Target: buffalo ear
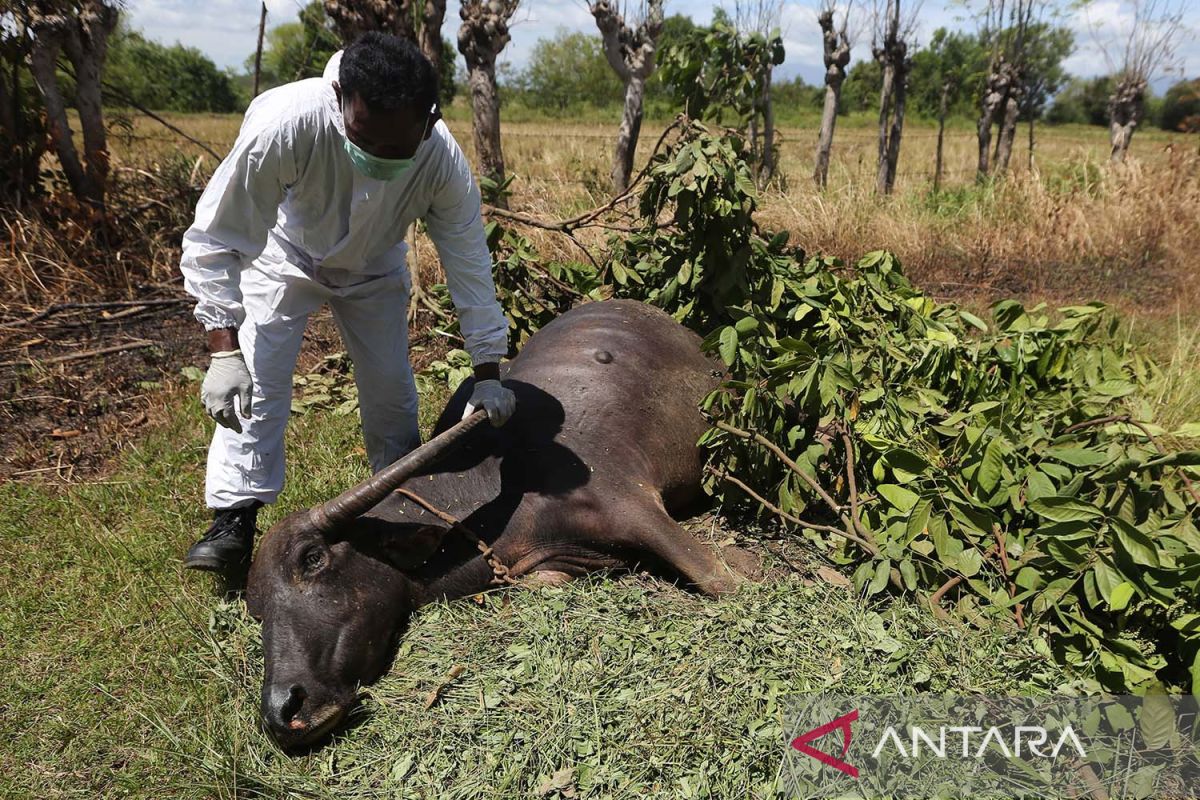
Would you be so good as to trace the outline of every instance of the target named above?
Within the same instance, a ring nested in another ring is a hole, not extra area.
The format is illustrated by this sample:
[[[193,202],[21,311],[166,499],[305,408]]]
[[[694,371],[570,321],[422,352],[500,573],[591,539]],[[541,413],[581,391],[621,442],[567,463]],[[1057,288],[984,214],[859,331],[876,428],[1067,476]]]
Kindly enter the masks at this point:
[[[385,561],[398,569],[413,569],[425,563],[439,548],[450,528],[440,526],[390,522],[367,515],[356,520],[355,537],[358,548]]]
[[[262,623],[264,614],[264,605],[261,592],[258,581],[251,579],[247,581],[243,596],[247,611],[255,620]]]

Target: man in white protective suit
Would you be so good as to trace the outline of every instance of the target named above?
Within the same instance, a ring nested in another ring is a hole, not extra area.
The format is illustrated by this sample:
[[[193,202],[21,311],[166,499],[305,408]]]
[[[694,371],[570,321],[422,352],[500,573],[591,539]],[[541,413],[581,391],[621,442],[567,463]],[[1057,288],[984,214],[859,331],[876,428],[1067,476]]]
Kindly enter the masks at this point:
[[[480,195],[463,154],[436,108],[438,81],[434,68],[413,43],[387,34],[367,33],[331,60],[322,78],[302,80],[267,91],[251,103],[234,146],[214,174],[198,204],[194,223],[184,235],[181,265],[187,291],[196,298],[195,315],[207,330],[211,361],[200,392],[205,407],[218,424],[207,456],[206,503],[214,512],[213,523],[185,557],[185,567],[214,571],[236,578],[249,565],[258,507],[275,500],[284,483],[284,435],[291,404],[293,375],[308,315],[328,303],[355,369],[364,442],[372,469],[377,472],[418,445],[418,397],[408,357],[407,311],[411,282],[406,265],[405,231],[417,218],[424,218],[443,265],[465,346],[473,360],[476,382],[467,413],[483,407],[493,425],[502,425],[515,410],[515,395],[499,382],[499,361],[507,352],[507,322],[496,296],[482,221]]]

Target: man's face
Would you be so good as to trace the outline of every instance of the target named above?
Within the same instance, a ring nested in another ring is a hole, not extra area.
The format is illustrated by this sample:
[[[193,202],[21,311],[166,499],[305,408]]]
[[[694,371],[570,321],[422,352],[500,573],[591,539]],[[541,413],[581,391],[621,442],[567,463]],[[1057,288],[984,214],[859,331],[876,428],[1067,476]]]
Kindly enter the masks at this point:
[[[385,159],[405,159],[413,157],[422,140],[430,137],[434,124],[442,117],[439,110],[420,112],[407,108],[391,111],[372,111],[358,94],[343,95],[340,85],[335,81],[333,86],[342,110],[347,139],[371,155]]]

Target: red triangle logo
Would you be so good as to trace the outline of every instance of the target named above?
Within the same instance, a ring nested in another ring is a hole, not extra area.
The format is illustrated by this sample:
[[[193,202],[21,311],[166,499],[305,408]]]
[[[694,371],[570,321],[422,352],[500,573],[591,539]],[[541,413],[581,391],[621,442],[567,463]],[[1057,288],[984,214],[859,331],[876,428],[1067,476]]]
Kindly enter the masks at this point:
[[[844,760],[852,739],[851,723],[857,720],[859,715],[857,709],[796,737],[790,744],[793,748],[809,756],[854,778],[858,777],[859,773],[858,769]],[[839,728],[842,732],[843,738],[841,757],[837,758],[815,748],[808,744]]]

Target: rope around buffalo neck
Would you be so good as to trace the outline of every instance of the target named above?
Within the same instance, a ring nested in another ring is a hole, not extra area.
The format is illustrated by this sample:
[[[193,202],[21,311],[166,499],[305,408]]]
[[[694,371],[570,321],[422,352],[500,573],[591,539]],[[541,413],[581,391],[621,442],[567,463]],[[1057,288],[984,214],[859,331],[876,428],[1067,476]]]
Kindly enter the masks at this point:
[[[495,553],[492,547],[485,542],[462,522],[451,514],[438,508],[428,501],[408,489],[402,487],[394,490],[394,493],[402,495],[415,503],[459,532],[476,546],[492,570],[493,574],[490,584],[495,585],[503,585],[516,584],[516,580],[510,576],[508,569]]]

